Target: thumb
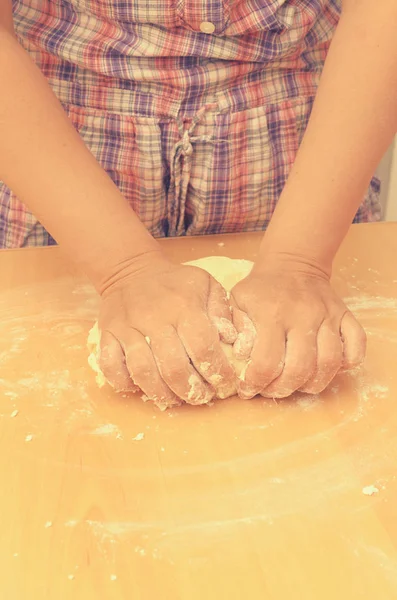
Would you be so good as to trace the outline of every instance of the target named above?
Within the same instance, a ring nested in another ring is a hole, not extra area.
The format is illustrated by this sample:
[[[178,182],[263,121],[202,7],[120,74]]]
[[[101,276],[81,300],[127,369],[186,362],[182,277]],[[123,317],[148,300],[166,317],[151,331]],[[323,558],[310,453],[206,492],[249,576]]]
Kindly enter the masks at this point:
[[[257,333],[253,323],[246,313],[239,308],[232,295],[231,302],[232,306],[233,322],[237,332],[237,337],[233,347],[234,355],[239,359],[247,359],[250,357]]]

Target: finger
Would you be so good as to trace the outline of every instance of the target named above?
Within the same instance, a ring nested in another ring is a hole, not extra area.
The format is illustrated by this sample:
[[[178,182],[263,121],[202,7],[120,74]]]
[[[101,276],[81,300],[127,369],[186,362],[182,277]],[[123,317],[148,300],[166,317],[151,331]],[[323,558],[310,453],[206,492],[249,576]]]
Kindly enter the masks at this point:
[[[130,376],[126,363],[125,355],[119,342],[113,334],[106,330],[102,332],[100,342],[100,351],[98,363],[101,370],[109,384],[118,392],[136,392],[139,388],[135,385]]]
[[[364,330],[360,324],[357,321],[350,311],[347,311],[342,318],[340,328],[340,333],[343,344],[343,360],[342,369],[347,370],[352,369],[360,365],[364,361],[366,350],[366,335]]]
[[[211,278],[210,281],[210,287],[207,308],[207,312],[210,319],[217,329],[221,340],[226,343],[233,344],[237,337],[237,332],[233,324],[230,304],[225,290],[215,279]]]
[[[316,368],[317,342],[317,331],[311,330],[308,332],[305,330],[291,330],[287,335],[284,367],[280,375],[260,393],[265,397],[278,398],[284,398],[289,396],[295,391],[305,384],[312,376]]]
[[[240,377],[239,388],[239,396],[244,399],[249,399],[262,392],[273,380],[279,376],[283,369],[285,357],[285,334],[283,328],[278,327],[259,328],[258,333],[252,351],[250,360],[246,370]]]
[[[343,348],[338,327],[333,326],[329,321],[324,321],[321,325],[317,335],[317,366],[312,376],[299,390],[303,392],[313,394],[317,394],[323,391],[332,380],[340,368],[343,360]]]
[[[198,312],[187,316],[178,324],[177,332],[189,357],[195,368],[207,382],[211,384],[216,391],[216,396],[220,398],[226,398],[236,393],[236,377],[233,369],[222,350],[217,330],[211,323],[209,319],[205,313]]]
[[[151,348],[143,335],[135,329],[129,329],[126,333],[123,343],[127,366],[130,376],[134,382],[144,393],[148,399],[153,400],[159,407],[166,407],[181,404],[176,396],[163,380],[157,367]]]
[[[237,332],[237,338],[233,346],[234,354],[237,359],[248,359],[252,352],[255,340],[257,334],[256,329],[253,323],[246,313],[238,308],[233,302],[232,306],[233,316],[233,322]]]
[[[185,349],[174,328],[170,328],[162,331],[160,335],[153,335],[151,338],[151,348],[157,364],[160,373],[163,379],[170,389],[180,398],[191,404],[197,405],[207,403],[214,397],[214,389],[206,382],[203,379],[191,364],[187,355]]]

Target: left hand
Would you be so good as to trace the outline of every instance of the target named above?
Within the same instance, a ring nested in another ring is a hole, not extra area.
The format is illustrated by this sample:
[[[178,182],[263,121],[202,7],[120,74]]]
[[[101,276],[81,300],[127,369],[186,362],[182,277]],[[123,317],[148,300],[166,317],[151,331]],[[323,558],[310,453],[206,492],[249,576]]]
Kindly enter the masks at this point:
[[[251,274],[233,288],[231,296],[234,324],[240,335],[233,347],[237,358],[251,358],[243,378],[239,384],[239,395],[246,400],[260,393],[263,397],[284,398],[297,391],[315,394],[321,392],[331,381],[338,371],[352,369],[364,360],[366,345],[366,338],[364,330],[331,287],[328,276],[316,267],[293,260],[272,260],[255,265]]]

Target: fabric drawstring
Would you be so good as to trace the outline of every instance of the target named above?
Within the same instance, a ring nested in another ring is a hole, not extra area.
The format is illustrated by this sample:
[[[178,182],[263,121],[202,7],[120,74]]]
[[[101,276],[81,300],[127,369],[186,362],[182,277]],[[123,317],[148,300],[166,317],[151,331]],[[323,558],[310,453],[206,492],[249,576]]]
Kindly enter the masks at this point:
[[[199,142],[209,143],[214,144],[227,142],[227,140],[219,139],[214,139],[214,136],[210,135],[192,136],[193,131],[202,119],[206,111],[214,106],[210,104],[202,107],[193,118],[189,128],[185,129],[182,120],[177,121],[178,128],[181,138],[175,145],[171,157],[171,187],[174,191],[174,197],[170,217],[170,235],[181,235],[184,231],[184,223],[185,211],[188,187],[191,173],[193,152],[193,144]]]

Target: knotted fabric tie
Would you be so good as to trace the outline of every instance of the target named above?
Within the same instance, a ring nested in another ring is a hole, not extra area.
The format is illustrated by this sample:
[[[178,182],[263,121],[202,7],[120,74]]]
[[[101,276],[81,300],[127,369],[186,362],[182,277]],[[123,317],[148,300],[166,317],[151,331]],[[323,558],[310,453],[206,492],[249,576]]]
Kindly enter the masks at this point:
[[[192,136],[197,125],[202,119],[206,111],[212,107],[212,105],[204,105],[196,114],[193,118],[189,129],[184,129],[183,121],[177,120],[178,128],[181,138],[175,145],[171,157],[171,188],[175,189],[174,196],[174,203],[172,207],[170,218],[170,235],[182,235],[184,232],[184,220],[187,194],[190,178],[194,151],[193,144],[200,142],[214,144],[227,142],[227,140],[220,139],[216,139],[211,135]]]

